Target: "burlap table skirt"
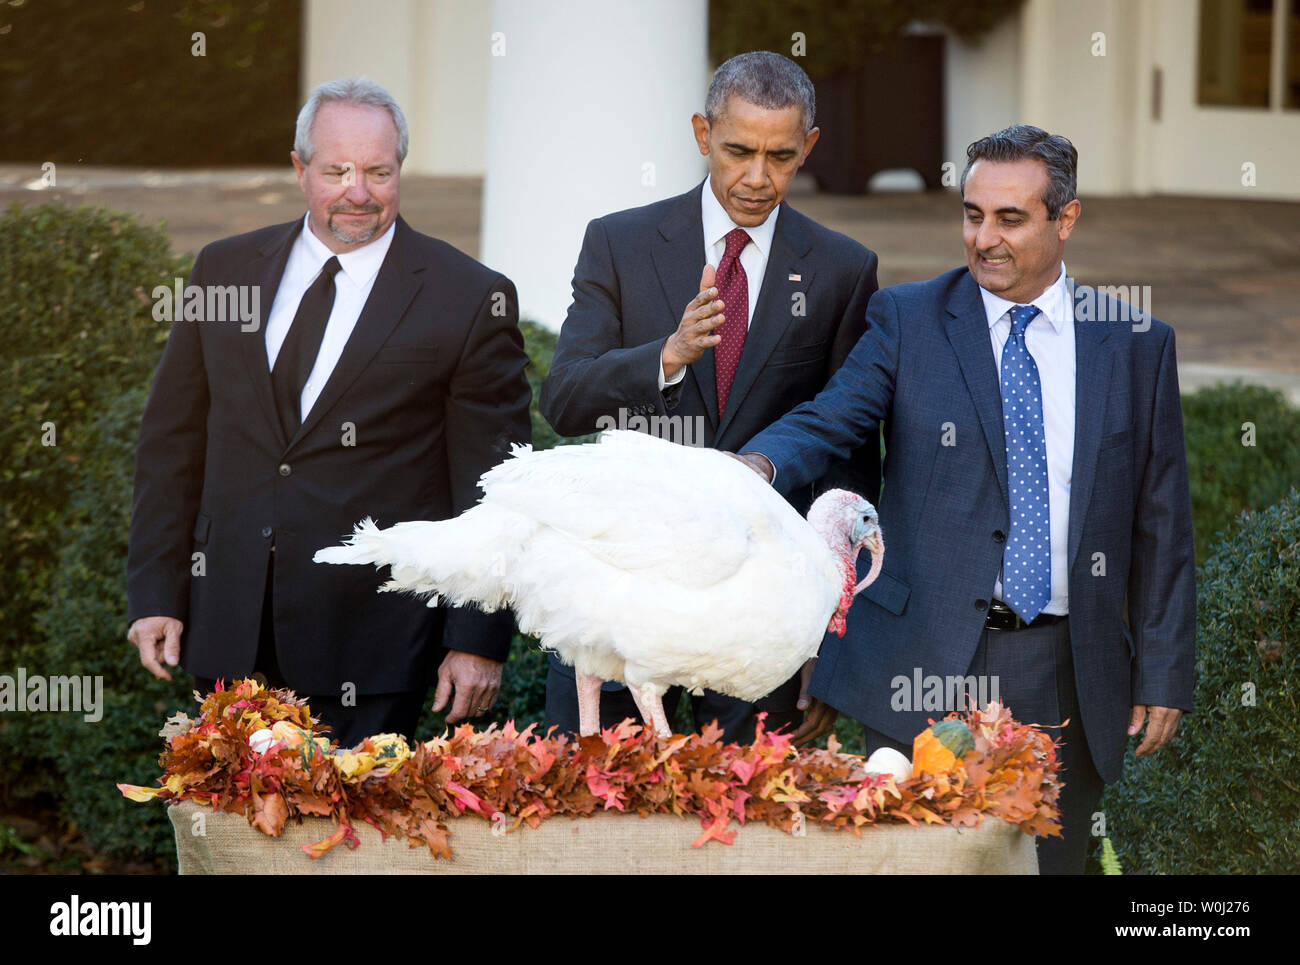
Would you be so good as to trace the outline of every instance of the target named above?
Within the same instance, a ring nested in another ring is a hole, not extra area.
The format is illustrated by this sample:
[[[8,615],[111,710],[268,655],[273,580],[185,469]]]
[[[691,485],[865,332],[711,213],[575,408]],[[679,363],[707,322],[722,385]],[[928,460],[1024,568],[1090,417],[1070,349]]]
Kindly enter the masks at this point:
[[[298,849],[331,835],[335,825],[320,817],[287,823],[280,838],[272,838],[251,827],[241,814],[218,813],[188,800],[169,806],[181,874],[601,874],[614,873],[771,874],[775,873],[944,874],[1037,874],[1034,839],[1004,821],[987,817],[977,830],[937,826],[882,825],[865,829],[861,836],[809,826],[801,837],[753,822],[740,829],[731,846],[712,841],[697,849],[690,846],[702,831],[698,820],[670,815],[637,816],[603,812],[590,818],[550,818],[535,829],[523,825],[511,833],[494,835],[490,823],[473,815],[448,821],[454,861],[435,859],[424,845],[412,848],[407,840],[391,836],[385,842],[376,829],[362,823],[354,829],[361,844],[354,851],[341,844],[318,861]]]

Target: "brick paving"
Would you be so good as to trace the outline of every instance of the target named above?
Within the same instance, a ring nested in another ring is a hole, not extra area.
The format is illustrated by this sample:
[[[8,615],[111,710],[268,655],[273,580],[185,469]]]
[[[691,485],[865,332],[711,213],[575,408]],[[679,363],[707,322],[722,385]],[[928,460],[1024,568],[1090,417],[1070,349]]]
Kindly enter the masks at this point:
[[[1081,220],[1066,249],[1070,273],[1085,284],[1150,285],[1154,314],[1176,328],[1184,387],[1235,377],[1277,385],[1300,403],[1300,203],[1161,197],[1145,198],[1084,198]],[[56,189],[31,190],[40,173],[33,168],[0,165],[0,203],[34,204],[56,199],[73,204],[97,204],[135,213],[148,223],[164,220],[176,248],[193,252],[214,239],[300,216],[304,208],[291,168],[153,172],[102,168],[59,170]],[[861,241],[881,255],[881,285],[928,278],[963,262],[959,204],[951,193],[888,193],[857,197],[820,195],[802,178],[791,192],[791,203],[814,219]],[[402,183],[402,213],[413,226],[473,254],[478,254],[482,179],[407,176]]]

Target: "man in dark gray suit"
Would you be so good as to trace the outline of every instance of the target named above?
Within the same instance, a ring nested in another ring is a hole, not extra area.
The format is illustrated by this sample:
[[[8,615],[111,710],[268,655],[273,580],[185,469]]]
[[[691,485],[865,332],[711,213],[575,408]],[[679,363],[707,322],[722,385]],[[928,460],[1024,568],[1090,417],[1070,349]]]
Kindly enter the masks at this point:
[[[801,68],[778,54],[757,51],[730,59],[716,71],[702,113],[691,118],[699,150],[708,158],[709,179],[684,195],[596,219],[588,227],[573,279],[574,300],[561,331],[551,371],[541,388],[540,411],[562,435],[579,435],[614,426],[652,431],[692,444],[732,449],[795,405],[813,397],[845,359],[864,330],[866,304],[877,288],[876,255],[851,239],[821,227],[782,202],[792,180],[816,141],[813,87]],[[786,495],[797,511],[805,512],[816,489],[837,484],[875,500],[879,486],[879,446],[873,438]],[[797,726],[800,740],[814,738],[830,728],[835,713],[806,696],[797,677],[756,706],[768,712],[767,727]],[[692,699],[697,728],[717,718],[728,739],[752,740],[755,706],[714,693]],[[547,723],[577,732],[577,700],[573,670],[552,659],[547,688]],[[625,687],[607,683],[601,699],[602,727],[638,713]],[[679,691],[672,690],[665,701],[670,713]]]
[[[870,302],[867,332],[825,391],[743,445],[740,456],[783,492],[798,488],[885,427],[888,456],[879,518],[890,548],[878,579],[853,604],[844,638],[826,638],[811,691],[868,726],[869,746],[892,745],[908,752],[913,736],[950,707],[929,706],[925,681],[973,678],[978,698],[998,696],[1021,721],[1050,725],[1071,721],[1062,734],[1062,838],[1040,839],[1037,854],[1044,873],[1081,873],[1102,784],[1120,778],[1127,736],[1147,727],[1138,755],[1154,752],[1174,735],[1181,712],[1192,707],[1195,613],[1193,543],[1173,330],[1069,279],[1061,258],[1081,208],[1075,196],[1076,151],[1066,138],[1018,125],[971,144],[962,184],[967,265],[924,282],[883,289]]]

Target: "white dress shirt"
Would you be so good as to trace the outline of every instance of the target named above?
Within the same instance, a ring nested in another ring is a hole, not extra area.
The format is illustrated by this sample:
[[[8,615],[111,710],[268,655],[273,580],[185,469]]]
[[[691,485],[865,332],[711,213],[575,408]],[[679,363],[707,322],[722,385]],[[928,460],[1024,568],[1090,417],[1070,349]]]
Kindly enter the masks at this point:
[[[1068,522],[1075,426],[1076,353],[1073,310],[1066,283],[1066,269],[1063,262],[1057,280],[1030,303],[1041,310],[1026,327],[1026,345],[1038,369],[1041,387],[1049,492],[1051,579],[1051,599],[1042,612],[1061,615],[1068,613]],[[1009,311],[1015,304],[980,287],[989,327],[992,350],[1000,381],[1003,348],[1010,333]],[[995,583],[993,598],[1002,600],[1001,576]]]
[[[779,203],[759,226],[744,229],[751,239],[738,257],[746,274],[748,294],[747,323],[751,320],[757,303],[771,248],[776,223],[780,208]],[[706,179],[702,187],[701,207],[705,261],[716,268],[725,253],[727,234],[738,227],[712,192],[710,180]],[[672,379],[665,378],[661,359],[659,374],[659,389],[676,384],[684,378],[686,367],[682,366]],[[724,306],[723,315],[729,314]]]
[[[341,268],[334,276],[335,296],[331,312],[313,368],[304,387],[300,400],[300,419],[305,420],[335,367],[354,328],[392,241],[395,228],[395,221],[385,233],[360,248],[338,255]],[[311,230],[310,215],[305,215],[302,229],[292,247],[268,318],[265,334],[268,365],[271,370],[287,336],[303,296],[319,275],[326,261],[335,256]]]

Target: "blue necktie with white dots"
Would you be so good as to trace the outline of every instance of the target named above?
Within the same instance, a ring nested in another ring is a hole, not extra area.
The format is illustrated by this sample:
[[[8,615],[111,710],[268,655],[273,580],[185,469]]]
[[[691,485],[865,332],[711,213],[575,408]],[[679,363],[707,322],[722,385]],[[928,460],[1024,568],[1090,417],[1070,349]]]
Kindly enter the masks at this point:
[[[1011,329],[1003,349],[1001,365],[1001,390],[1007,453],[1007,464],[1011,522],[1009,538],[1005,547],[1002,580],[1003,600],[1026,622],[1032,621],[1051,600],[1051,574],[1049,488],[1040,379],[1038,369],[1027,348],[1025,335],[1028,324],[1039,312],[1038,307],[1017,305],[1009,310]]]

